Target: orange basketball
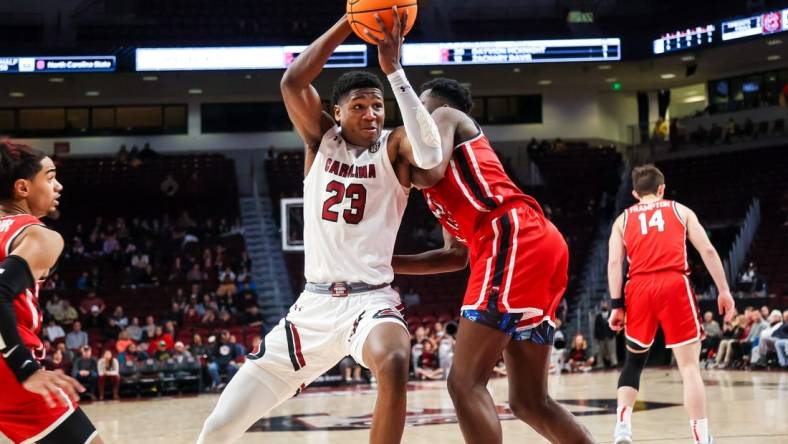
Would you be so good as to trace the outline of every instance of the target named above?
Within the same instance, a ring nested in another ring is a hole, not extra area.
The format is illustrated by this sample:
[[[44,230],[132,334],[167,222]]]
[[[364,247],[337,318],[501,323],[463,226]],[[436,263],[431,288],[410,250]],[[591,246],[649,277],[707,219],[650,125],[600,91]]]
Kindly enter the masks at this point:
[[[409,14],[403,30],[403,36],[407,34],[414,25],[418,10],[417,5],[417,0],[348,0],[346,8],[347,12],[347,16],[350,26],[358,37],[371,44],[376,45],[377,43],[366,35],[364,30],[367,29],[379,38],[383,39],[383,34],[379,32],[379,25],[373,14],[379,14],[389,30],[393,25],[393,18],[392,7],[397,6],[400,19],[404,16],[405,10]]]

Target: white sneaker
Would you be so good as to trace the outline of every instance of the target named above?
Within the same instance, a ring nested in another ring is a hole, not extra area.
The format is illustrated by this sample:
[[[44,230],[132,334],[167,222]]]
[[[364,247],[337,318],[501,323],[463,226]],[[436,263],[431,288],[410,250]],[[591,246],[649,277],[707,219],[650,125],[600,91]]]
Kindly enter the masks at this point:
[[[614,439],[613,444],[632,444],[632,435],[630,427],[623,423],[617,423],[614,432]]]

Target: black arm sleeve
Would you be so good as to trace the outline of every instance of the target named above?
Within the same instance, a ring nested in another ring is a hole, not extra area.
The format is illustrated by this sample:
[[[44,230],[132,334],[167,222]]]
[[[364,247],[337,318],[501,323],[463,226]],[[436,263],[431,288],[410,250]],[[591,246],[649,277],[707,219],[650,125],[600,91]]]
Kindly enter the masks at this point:
[[[8,365],[20,383],[24,382],[27,378],[40,368],[29,349],[23,344],[17,328],[17,321],[13,305],[14,299],[26,289],[34,286],[34,281],[29,267],[26,261],[19,256],[11,255],[0,263],[0,352]]]

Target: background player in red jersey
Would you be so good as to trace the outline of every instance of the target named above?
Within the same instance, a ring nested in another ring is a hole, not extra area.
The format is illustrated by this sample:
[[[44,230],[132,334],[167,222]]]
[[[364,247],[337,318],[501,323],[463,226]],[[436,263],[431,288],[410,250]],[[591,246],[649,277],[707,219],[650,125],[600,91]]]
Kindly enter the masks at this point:
[[[706,444],[712,442],[708,429],[705,392],[699,368],[699,354],[702,332],[698,311],[688,278],[689,270],[687,262],[686,239],[690,241],[700,254],[719,292],[718,303],[719,312],[728,322],[733,314],[734,303],[729,290],[721,260],[694,212],[681,204],[663,199],[665,187],[664,175],[653,164],[634,168],[632,173],[633,195],[639,202],[626,210],[614,222],[609,242],[608,277],[613,309],[609,319],[610,328],[617,331],[625,327],[627,343],[627,356],[618,384],[617,422],[614,434],[614,443],[631,443],[631,414],[638,392],[640,375],[656,333],[657,326],[661,325],[665,335],[666,347],[672,348],[683,380],[684,404],[690,418],[691,431],[695,443]],[[622,300],[623,262],[625,255],[629,263],[628,281]]]
[[[42,153],[27,146],[0,141],[0,257],[0,377],[0,431],[15,442],[64,443],[102,443],[94,426],[77,405],[78,393],[85,390],[76,380],[57,371],[45,371],[37,361],[43,358],[43,345],[39,336],[42,317],[38,307],[38,281],[44,279],[55,264],[63,248],[63,239],[59,234],[45,227],[38,219],[54,210],[63,187],[56,179],[54,162]]]
[[[431,113],[441,135],[444,156],[441,165],[429,170],[412,169],[413,184],[422,189],[429,206],[444,227],[445,248],[414,255],[393,257],[394,271],[401,274],[431,274],[465,269],[470,256],[471,274],[464,298],[453,363],[448,380],[448,388],[456,410],[461,430],[467,443],[502,443],[502,433],[494,402],[486,386],[493,368],[503,352],[509,380],[509,403],[514,414],[554,443],[593,443],[591,435],[569,412],[549,396],[547,389],[549,361],[555,329],[554,316],[567,284],[568,251],[563,236],[544,215],[536,200],[525,194],[509,179],[488,140],[469,113],[473,102],[467,89],[452,79],[435,79],[422,86],[421,100]]]

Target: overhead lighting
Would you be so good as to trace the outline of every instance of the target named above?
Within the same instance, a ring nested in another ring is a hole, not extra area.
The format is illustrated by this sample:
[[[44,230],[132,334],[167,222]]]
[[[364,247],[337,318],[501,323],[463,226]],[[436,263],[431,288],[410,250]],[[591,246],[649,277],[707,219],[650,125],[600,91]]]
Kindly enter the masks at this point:
[[[514,68],[513,67],[513,72],[516,73],[520,73],[521,71],[522,70],[518,67]]]
[[[617,81],[618,79],[615,77],[608,77],[610,78],[606,78],[605,81],[607,83],[613,83]]]
[[[252,75],[250,74],[246,74],[245,77],[246,80],[248,80],[252,79]]]
[[[767,61],[776,61],[781,59],[782,58],[781,55],[774,54],[776,55],[771,55],[767,57]]]
[[[552,80],[544,79],[546,80],[540,80],[536,83],[539,85],[543,86],[547,86],[552,84]]]
[[[13,91],[9,93],[9,96],[13,98],[21,98],[25,96],[25,93],[20,91]]]
[[[612,66],[608,64],[603,64],[605,65],[598,65],[598,69],[601,70],[608,70],[612,69]]]
[[[156,81],[158,80],[158,76],[152,75],[150,76],[143,76],[142,79],[144,81]]]
[[[203,93],[203,90],[199,88],[193,88],[188,90],[188,94],[195,95],[199,95]]]
[[[672,79],[676,77],[676,75],[672,73],[665,73],[660,75],[660,77],[663,79]]]
[[[691,96],[684,99],[684,103],[693,103],[702,102],[706,101],[706,97],[703,95],[693,95],[695,96]]]
[[[777,38],[773,39],[771,39],[766,41],[766,44],[769,46],[773,46],[782,44],[782,40]]]
[[[695,60],[695,56],[693,55],[686,55],[681,57],[681,60],[685,62],[693,61]]]
[[[431,70],[430,69],[429,74],[434,75],[440,75],[444,74],[444,71],[439,69],[434,69],[436,70]]]
[[[86,91],[85,94],[86,96],[91,97],[95,97],[100,95],[100,92],[98,91]]]
[[[700,93],[699,92],[695,90],[690,90],[692,91],[688,91],[684,92],[684,95],[687,96],[696,96]]]
[[[62,77],[51,77],[47,80],[51,83],[62,83],[64,82],[64,78]]]

